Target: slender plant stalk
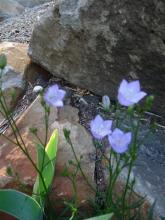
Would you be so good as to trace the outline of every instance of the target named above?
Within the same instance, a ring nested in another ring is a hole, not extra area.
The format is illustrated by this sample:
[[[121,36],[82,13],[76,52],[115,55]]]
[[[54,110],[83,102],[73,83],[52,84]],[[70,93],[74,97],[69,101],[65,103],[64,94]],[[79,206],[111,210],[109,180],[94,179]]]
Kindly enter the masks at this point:
[[[4,112],[4,114],[6,117],[12,130],[16,140],[16,146],[18,146],[22,151],[31,163],[32,165],[39,175],[43,184],[45,191],[46,192],[47,192],[47,188],[45,184],[44,177],[43,179],[42,173],[38,168],[37,166],[32,159],[28,151],[24,142],[17,126],[12,116],[10,115],[9,117],[8,108],[6,102],[1,89],[0,88],[1,95],[0,100],[0,104],[2,108],[2,109]],[[20,139],[22,143],[22,145],[20,142],[17,136],[16,132],[17,132]],[[13,141],[10,141],[9,137],[8,139],[7,137],[8,141],[9,141],[13,143]],[[1,96],[3,98],[3,102],[1,98]],[[6,137],[5,134],[4,137]],[[23,143],[23,148],[22,146]]]
[[[136,159],[137,149],[137,137],[139,129],[140,121],[139,119],[137,125],[137,126],[134,133],[134,138],[132,146],[131,159],[130,164],[129,162],[128,173],[126,183],[123,195],[122,202],[122,208],[123,218],[124,220],[125,211],[126,195],[127,195],[128,187],[130,179],[132,168]]]
[[[89,181],[84,173],[82,169],[79,161],[76,154],[71,140],[69,136],[68,142],[70,145],[75,158],[76,162],[81,173],[84,179],[88,185],[92,190],[92,191],[96,193],[96,190]]]

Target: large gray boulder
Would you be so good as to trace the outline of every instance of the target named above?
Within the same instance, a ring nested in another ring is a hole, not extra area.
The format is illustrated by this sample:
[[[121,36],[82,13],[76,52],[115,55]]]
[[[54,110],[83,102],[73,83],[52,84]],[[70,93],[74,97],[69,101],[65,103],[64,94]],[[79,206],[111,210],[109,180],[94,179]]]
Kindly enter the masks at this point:
[[[47,69],[54,75],[65,79],[77,85],[88,89],[101,95],[107,94],[112,98],[116,97],[117,88],[121,80],[124,78],[131,80],[140,79],[144,90],[148,93],[155,94],[156,98],[154,109],[157,112],[165,116],[165,88],[164,84],[165,80],[165,1],[161,0],[157,1],[153,0],[143,0],[139,1],[135,0],[65,0],[56,2],[55,8],[46,13],[41,19],[34,29],[31,40],[29,50],[29,54],[32,59]]]

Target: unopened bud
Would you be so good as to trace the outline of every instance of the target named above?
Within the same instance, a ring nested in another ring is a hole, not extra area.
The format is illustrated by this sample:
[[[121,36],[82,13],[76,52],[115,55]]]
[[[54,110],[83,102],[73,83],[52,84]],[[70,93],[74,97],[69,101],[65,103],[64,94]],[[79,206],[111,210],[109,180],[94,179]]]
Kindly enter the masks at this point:
[[[7,64],[7,59],[5,54],[1,54],[0,57],[0,68],[3,69]]]
[[[110,106],[111,102],[110,104],[110,98],[106,95],[105,94],[102,98],[102,105],[105,110],[108,111],[110,110]]]
[[[39,93],[39,92],[43,91],[43,87],[38,85],[39,86],[35,86],[33,89],[34,94],[35,93]]]
[[[154,100],[154,96],[152,95],[151,95],[147,97],[145,104],[145,109],[146,111],[150,111],[153,105]]]

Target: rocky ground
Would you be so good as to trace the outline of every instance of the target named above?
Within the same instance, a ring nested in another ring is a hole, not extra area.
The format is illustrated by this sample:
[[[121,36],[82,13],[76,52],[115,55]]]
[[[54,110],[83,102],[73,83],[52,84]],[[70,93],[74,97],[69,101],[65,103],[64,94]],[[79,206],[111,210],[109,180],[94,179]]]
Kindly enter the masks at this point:
[[[33,8],[29,8],[24,11],[21,15],[9,18],[0,22],[0,41],[9,41],[25,43],[30,41],[30,37],[34,26],[37,21],[39,20],[40,16],[42,16],[48,8],[53,6],[53,0],[52,2],[43,4],[44,5],[37,6]]]
[[[135,170],[141,181],[139,183],[141,188],[141,192],[147,192],[151,199],[158,197],[160,195],[165,197],[164,191],[165,179],[164,169],[165,167],[165,150],[164,146],[165,140],[165,133],[163,125],[156,131],[155,135],[150,138],[148,142],[143,145],[143,147],[139,153],[139,163]],[[41,85],[44,87],[53,83],[57,83],[61,85],[67,92],[66,104],[70,104],[75,107],[79,109],[79,120],[80,124],[84,126],[89,131],[89,123],[97,113],[104,113],[100,103],[101,103],[101,97],[97,96],[86,90],[78,88],[63,80],[53,77],[47,80],[41,77],[32,84],[28,84],[26,92],[22,99],[18,104],[14,112],[15,116],[16,117],[26,109],[36,96],[32,91],[35,85]],[[53,6],[53,0],[52,2],[37,6],[31,9],[27,9],[24,13],[19,16],[7,19],[1,22],[0,23],[0,41],[10,41],[24,43],[29,43],[32,31],[35,24],[48,8]],[[98,172],[101,166],[98,161],[97,168],[97,180],[98,186],[104,186],[104,181],[102,172]],[[160,199],[158,202],[158,210],[161,214],[165,212],[162,207]],[[5,129],[7,125],[5,122],[1,128],[1,131]],[[99,154],[97,154],[98,160],[99,162]]]

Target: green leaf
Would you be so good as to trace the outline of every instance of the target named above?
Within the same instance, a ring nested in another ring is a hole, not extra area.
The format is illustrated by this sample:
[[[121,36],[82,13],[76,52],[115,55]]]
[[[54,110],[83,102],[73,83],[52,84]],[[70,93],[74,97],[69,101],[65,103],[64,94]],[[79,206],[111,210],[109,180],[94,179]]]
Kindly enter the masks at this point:
[[[55,161],[57,153],[58,139],[58,131],[59,130],[55,129],[51,136],[49,141],[46,147],[46,151],[48,156],[50,159],[55,165]]]
[[[55,162],[57,151],[58,137],[58,133],[57,128],[52,134],[48,143],[45,149],[44,148],[41,144],[38,144],[37,147],[37,162],[38,168],[42,174],[43,180],[39,174],[37,176],[36,181],[34,185],[33,192],[33,198],[35,198],[41,204],[42,204],[47,193],[52,183],[54,175],[55,167]],[[45,186],[43,183],[44,180]]]
[[[113,213],[109,214],[107,214],[94,217],[86,219],[87,220],[111,220],[113,216]]]
[[[5,54],[0,54],[0,68],[3,69],[7,64],[7,59]]]
[[[42,210],[39,204],[31,197],[25,194],[15,190],[7,189],[2,189],[4,190],[0,190],[0,210],[11,215],[12,216],[20,220],[41,220],[43,219],[43,215]]]

